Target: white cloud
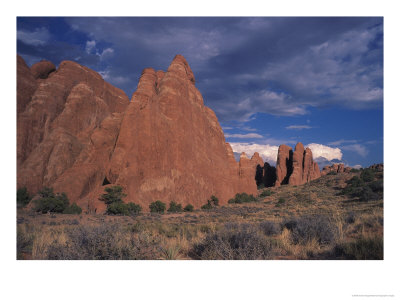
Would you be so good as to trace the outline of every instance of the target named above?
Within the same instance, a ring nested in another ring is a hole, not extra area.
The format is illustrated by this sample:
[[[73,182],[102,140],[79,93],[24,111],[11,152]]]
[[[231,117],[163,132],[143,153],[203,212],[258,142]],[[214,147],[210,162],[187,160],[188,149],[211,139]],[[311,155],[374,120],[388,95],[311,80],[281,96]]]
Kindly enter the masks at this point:
[[[33,31],[18,30],[17,33],[17,39],[27,44],[35,46],[43,45],[47,43],[50,39],[50,35],[49,31],[45,28],[44,27],[42,28],[38,28]]]
[[[362,145],[358,144],[351,144],[353,145],[348,145],[340,147],[344,150],[348,150],[349,151],[356,152],[358,154],[363,157],[366,157],[368,153],[368,151],[366,147]]]
[[[308,125],[291,125],[284,128],[291,130],[293,130],[291,129],[296,130],[309,129],[314,128]]]
[[[96,41],[94,40],[90,41],[87,41],[86,44],[86,48],[85,48],[87,53],[89,54],[93,54],[91,53],[96,52]]]
[[[329,146],[339,146],[346,143],[356,143],[359,141],[355,140],[348,140],[342,139],[340,140],[328,143]]]
[[[353,167],[351,168],[357,169],[361,169],[362,167],[363,166],[358,164],[350,167]]]
[[[101,60],[103,60],[107,58],[108,57],[112,56],[114,53],[114,49],[110,48],[106,48],[106,50],[105,48],[101,54],[97,54],[99,55]]]
[[[306,147],[310,148],[312,152],[314,160],[321,157],[326,159],[330,161],[335,159],[340,160],[341,160],[343,155],[340,148],[333,148],[325,145],[313,143],[306,145]]]
[[[250,133],[246,134],[225,134],[225,137],[228,138],[263,138],[263,136],[259,134],[255,133]]]
[[[268,144],[260,144],[240,143],[230,143],[231,146],[234,152],[240,153],[245,152],[247,156],[251,157],[256,152],[258,152],[263,159],[265,161],[270,163],[271,164],[275,165],[276,163],[278,150],[278,146],[272,146]]]

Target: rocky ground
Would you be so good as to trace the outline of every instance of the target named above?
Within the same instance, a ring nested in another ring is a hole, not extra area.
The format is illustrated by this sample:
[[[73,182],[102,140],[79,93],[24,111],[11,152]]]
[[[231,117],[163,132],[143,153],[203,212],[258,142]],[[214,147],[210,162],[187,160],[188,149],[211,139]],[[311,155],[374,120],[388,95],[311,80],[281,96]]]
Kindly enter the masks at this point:
[[[207,210],[200,210],[192,212],[159,214],[147,213],[131,216],[41,214],[34,213],[26,209],[18,209],[17,218],[17,259],[24,259],[383,259],[383,172],[379,170],[372,170],[373,178],[364,178],[361,171],[326,175],[309,183],[298,186],[285,186],[261,189],[256,202],[232,204]],[[357,186],[349,180],[353,177],[361,177],[361,185]]]

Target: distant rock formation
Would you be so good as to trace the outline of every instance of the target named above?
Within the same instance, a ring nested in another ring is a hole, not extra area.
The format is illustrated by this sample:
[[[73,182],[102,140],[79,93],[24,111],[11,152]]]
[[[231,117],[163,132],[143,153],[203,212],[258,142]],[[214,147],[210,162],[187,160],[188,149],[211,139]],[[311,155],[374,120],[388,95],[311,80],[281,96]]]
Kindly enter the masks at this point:
[[[325,175],[331,172],[338,173],[346,173],[350,172],[352,168],[350,167],[345,167],[343,163],[338,163],[340,164],[334,164],[330,166],[324,166],[323,170],[321,172],[321,176]]]
[[[144,70],[130,102],[124,92],[105,82],[99,74],[74,62],[64,60],[56,70],[52,62],[44,61],[34,64],[30,70],[21,57],[17,56],[17,187],[26,186],[31,194],[46,186],[53,187],[56,192],[66,192],[71,202],[77,202],[83,209],[100,212],[105,211],[105,204],[97,199],[104,191],[104,186],[121,185],[127,195],[125,201],[141,204],[146,211],[150,203],[157,200],[166,202],[175,201],[184,205],[190,203],[199,208],[214,194],[224,204],[237,193],[245,192],[256,195],[257,189],[255,178],[256,164],[263,165],[262,159],[256,156],[251,160],[244,156],[237,164],[231,146],[226,142],[214,111],[204,105],[202,96],[195,86],[195,78],[186,60],[177,54],[166,72],[154,70],[150,68]]]
[[[379,163],[381,164],[374,164],[369,167],[371,169],[379,171],[383,171],[384,170],[384,166],[383,163]]]
[[[299,142],[296,146],[294,153],[292,148],[286,145],[280,145],[278,150],[278,154],[276,168],[276,177],[275,186],[279,186],[283,184],[296,185],[300,185],[315,179],[319,178],[321,176],[319,168],[317,163],[313,161],[312,152],[310,148],[304,149],[303,144]]]

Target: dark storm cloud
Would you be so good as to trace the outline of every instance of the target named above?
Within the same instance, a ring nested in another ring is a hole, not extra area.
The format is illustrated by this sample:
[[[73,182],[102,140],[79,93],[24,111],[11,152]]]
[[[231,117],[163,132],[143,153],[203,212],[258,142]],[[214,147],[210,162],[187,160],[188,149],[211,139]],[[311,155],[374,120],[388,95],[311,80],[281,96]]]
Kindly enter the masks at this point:
[[[34,28],[19,27],[18,52],[23,51],[26,57],[42,57],[55,61],[79,58],[79,62],[101,72],[105,79],[123,89],[130,96],[135,89],[142,69],[149,67],[166,70],[173,57],[178,53],[184,55],[195,73],[198,87],[202,93],[206,104],[215,110],[221,121],[237,120],[245,121],[258,112],[279,115],[305,115],[309,106],[316,107],[338,105],[355,109],[378,107],[382,105],[383,18],[65,18],[64,22],[68,25],[70,36],[74,32],[80,35],[82,42],[68,45],[65,41],[54,41],[55,31],[46,32],[46,22],[42,21]],[[88,53],[86,46],[87,42],[96,44],[96,51]],[[107,57],[101,55],[109,48]]]

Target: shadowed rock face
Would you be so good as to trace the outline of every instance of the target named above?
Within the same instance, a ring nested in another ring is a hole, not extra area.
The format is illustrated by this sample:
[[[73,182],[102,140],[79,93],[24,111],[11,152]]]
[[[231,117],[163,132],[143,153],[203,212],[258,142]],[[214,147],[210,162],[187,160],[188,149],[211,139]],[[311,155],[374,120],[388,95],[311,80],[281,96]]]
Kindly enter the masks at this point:
[[[276,179],[275,186],[280,186],[281,184],[298,185],[303,184],[310,181],[318,178],[321,176],[319,168],[317,163],[313,161],[312,152],[309,148],[304,149],[303,143],[298,143],[295,148],[295,152],[292,152],[292,148],[285,145],[281,145],[278,150],[278,155],[276,171]]]
[[[270,165],[266,162],[264,165],[263,172],[263,182],[265,187],[273,187],[277,179],[276,174],[276,167],[274,167]]]

